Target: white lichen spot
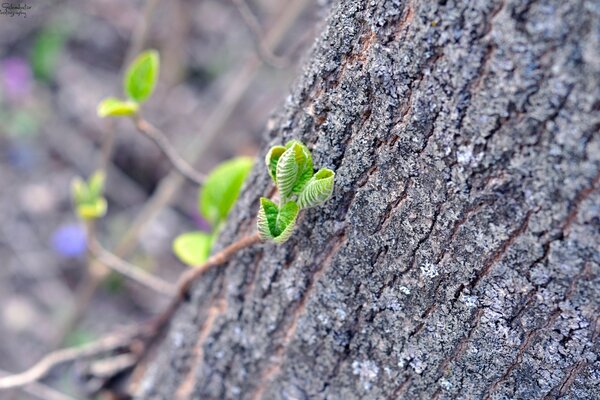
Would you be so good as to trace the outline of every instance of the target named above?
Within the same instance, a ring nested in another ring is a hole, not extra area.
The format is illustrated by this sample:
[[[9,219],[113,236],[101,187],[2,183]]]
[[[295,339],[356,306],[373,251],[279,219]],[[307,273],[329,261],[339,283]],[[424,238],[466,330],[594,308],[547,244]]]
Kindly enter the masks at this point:
[[[436,266],[435,265],[428,262],[420,267],[420,269],[422,273],[425,277],[430,278],[430,279],[435,277],[440,274],[439,273]]]
[[[473,154],[471,148],[467,146],[460,146],[457,151],[457,159],[458,163],[462,165],[466,165],[470,163],[473,158]]]
[[[466,295],[462,294],[461,296],[461,300],[466,306],[471,308],[474,307],[478,306],[478,296],[470,295]]]
[[[452,387],[453,386],[451,382],[444,378],[442,378],[441,380],[440,378],[439,385],[445,390],[449,391]]]
[[[379,372],[379,368],[374,362],[370,360],[362,361],[355,360],[352,364],[353,372],[354,375],[358,375],[362,385],[365,390],[370,390],[372,386],[372,382],[377,378]]]
[[[406,295],[409,295],[411,292],[409,288],[405,286],[400,286],[399,288],[400,292],[401,292]]]
[[[418,359],[413,359],[410,363],[410,365],[416,373],[420,375],[425,369],[427,366],[427,364],[422,361]]]
[[[335,312],[337,316],[341,321],[345,320],[346,317],[346,313],[343,309],[339,308],[335,310]]]

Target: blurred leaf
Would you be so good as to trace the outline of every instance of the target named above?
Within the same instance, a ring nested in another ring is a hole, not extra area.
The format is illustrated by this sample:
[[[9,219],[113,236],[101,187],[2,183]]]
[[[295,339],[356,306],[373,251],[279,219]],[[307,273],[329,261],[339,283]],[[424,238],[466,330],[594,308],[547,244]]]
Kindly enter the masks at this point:
[[[108,117],[125,116],[129,116],[133,115],[137,112],[139,108],[139,104],[135,102],[131,101],[125,101],[115,98],[111,97],[105,99],[101,101],[97,108],[97,113],[99,117]]]
[[[32,67],[35,77],[39,80],[47,82],[53,78],[57,63],[65,43],[67,35],[65,31],[59,27],[54,25],[46,28],[41,31],[34,42],[31,57],[31,61]]]
[[[253,165],[253,159],[246,157],[238,157],[223,163],[218,166],[209,174],[204,185],[201,189],[199,200],[199,210],[203,217],[209,221],[214,226],[225,220],[232,207],[237,199],[242,186],[245,179]]]
[[[92,202],[77,205],[76,210],[79,217],[85,220],[97,219],[102,217],[106,214],[107,208],[107,203],[104,198],[100,198]]]
[[[173,242],[173,250],[176,256],[184,263],[191,266],[197,266],[205,262],[209,257],[214,237],[209,234],[197,231],[195,232],[190,232],[179,235]]]
[[[155,50],[147,50],[139,55],[130,65],[125,76],[124,86],[126,95],[133,100],[137,102],[143,102],[151,95],[155,88],[159,72],[159,53]]]
[[[98,170],[91,176],[87,182],[78,177],[74,178],[71,185],[72,195],[75,210],[81,219],[87,220],[100,218],[105,215],[107,208],[106,198],[102,197],[104,186],[104,174]]]

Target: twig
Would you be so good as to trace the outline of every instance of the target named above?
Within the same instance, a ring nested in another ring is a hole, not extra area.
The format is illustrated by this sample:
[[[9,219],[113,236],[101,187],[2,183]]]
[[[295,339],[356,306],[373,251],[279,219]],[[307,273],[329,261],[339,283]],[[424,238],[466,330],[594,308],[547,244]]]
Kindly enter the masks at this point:
[[[206,262],[183,273],[178,282],[178,291],[181,296],[185,296],[193,282],[207,270],[213,267],[221,265],[228,261],[234,254],[241,250],[251,246],[260,242],[260,238],[257,232],[253,234],[245,237],[231,244],[219,252],[210,257]]]
[[[0,390],[4,390],[22,386],[38,380],[46,375],[55,366],[71,361],[87,358],[115,350],[122,347],[126,347],[131,341],[136,336],[140,334],[139,329],[127,334],[113,334],[98,340],[79,347],[67,348],[55,351],[48,354],[32,367],[24,372],[0,378]]]
[[[192,138],[185,150],[188,158],[194,163],[201,158],[208,145],[216,136],[227,122],[260,69],[262,59],[253,54],[228,82],[227,89],[221,100],[210,112],[202,129],[202,134]],[[161,180],[156,191],[146,203],[127,231],[122,237],[114,252],[121,257],[125,257],[132,251],[136,244],[137,238],[145,225],[154,219],[154,218],[164,206],[168,205],[178,192],[184,181],[178,173],[172,172]],[[289,2],[285,2],[283,6],[283,14],[276,21],[274,25],[265,36],[264,42],[268,49],[274,48],[282,39],[293,22],[308,4],[309,0],[296,0]]]
[[[114,334],[80,347],[58,350],[48,354],[32,367],[21,373],[0,378],[0,391],[30,384],[45,376],[53,367],[67,362],[90,357],[115,350],[130,345],[135,337],[146,336],[146,343],[139,349],[145,349],[156,340],[168,325],[173,315],[181,303],[187,296],[193,282],[209,269],[223,264],[239,251],[261,241],[257,233],[256,233],[236,241],[208,259],[205,263],[183,274],[180,279],[176,291],[171,289],[175,295],[169,307],[148,325],[144,325],[126,334]],[[105,263],[113,265],[112,261],[118,260],[118,264],[123,263],[119,258],[106,252],[98,243],[93,252],[109,257],[110,262]],[[130,363],[131,359],[124,357],[123,361]],[[135,266],[127,265],[127,269],[132,268],[137,271]]]
[[[276,68],[281,69],[286,68],[291,63],[287,58],[276,55],[265,43],[263,30],[259,21],[245,0],[232,0],[243,19],[255,37],[258,52],[262,59],[268,64]]]
[[[89,241],[89,247],[91,252],[95,259],[106,266],[127,277],[132,279],[141,284],[159,293],[171,297],[177,292],[175,285],[169,283],[122,259],[118,257],[101,246],[101,245],[97,240]]]
[[[21,390],[30,394],[42,400],[77,400],[72,397],[62,393],[53,388],[42,383],[36,382],[32,382],[19,388]],[[0,379],[2,375],[3,376],[9,375],[8,371],[0,370]]]
[[[133,118],[137,130],[145,135],[154,142],[163,153],[169,160],[175,169],[182,175],[193,182],[202,186],[205,180],[205,176],[199,173],[179,155],[164,133],[144,119],[138,115]]]

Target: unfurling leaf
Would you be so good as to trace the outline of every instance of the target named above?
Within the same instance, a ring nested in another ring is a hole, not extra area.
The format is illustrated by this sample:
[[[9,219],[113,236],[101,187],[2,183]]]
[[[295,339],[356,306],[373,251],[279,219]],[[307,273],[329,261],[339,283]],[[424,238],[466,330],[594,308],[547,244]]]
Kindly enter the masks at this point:
[[[300,209],[297,204],[293,201],[288,202],[279,209],[275,203],[268,199],[263,197],[260,201],[260,207],[257,219],[258,233],[262,240],[271,240],[277,243],[282,243],[288,240],[292,233],[294,228],[296,219]]]
[[[148,50],[137,56],[130,65],[125,75],[124,86],[126,95],[133,100],[140,103],[146,100],[153,92],[158,78],[159,70],[159,53],[155,50]]]
[[[184,263],[191,266],[197,266],[205,262],[209,257],[213,242],[215,236],[202,232],[190,232],[179,235],[173,242],[173,253]]]
[[[281,156],[286,150],[286,148],[282,146],[275,146],[270,149],[265,158],[265,162],[269,173],[274,182],[277,183],[276,178],[276,173],[277,165],[278,161]]]
[[[105,199],[101,197],[93,202],[89,203],[85,203],[78,205],[76,209],[77,213],[81,219],[85,220],[89,220],[96,219],[103,217],[106,213],[107,209],[107,203]]]
[[[298,203],[301,208],[307,208],[314,207],[326,201],[333,194],[334,180],[335,173],[332,170],[325,168],[318,171],[308,182],[298,197]]]
[[[129,116],[134,115],[139,110],[139,104],[135,102],[131,101],[124,101],[116,98],[107,98],[101,101],[97,108],[97,113],[99,117],[106,117]]]
[[[225,220],[238,197],[240,191],[244,181],[251,169],[253,164],[253,159],[246,157],[238,157],[221,164],[212,171],[207,178],[204,185],[201,189],[199,199],[199,210],[203,217],[211,223],[213,227]]]
[[[277,220],[278,236],[273,240],[277,243],[282,243],[288,240],[292,234],[295,226],[295,222],[298,215],[300,209],[296,202],[290,201],[281,207],[279,211]]]
[[[276,172],[276,180],[279,191],[282,197],[286,198],[292,194],[293,188],[298,178],[299,170],[298,159],[302,157],[302,151],[300,147],[296,145],[289,148],[282,154],[277,163]]]
[[[309,149],[302,143],[296,140],[291,140],[286,144],[286,148],[289,148],[293,146],[298,146],[302,149],[301,155],[298,159],[297,157],[299,169],[298,177],[292,189],[293,193],[300,193],[305,185],[308,181],[313,175],[313,163],[311,154]]]
[[[104,174],[99,171],[91,176],[87,182],[78,177],[75,178],[72,183],[72,194],[74,206],[79,217],[85,220],[97,219],[105,215],[107,208],[107,204],[106,199],[102,196],[104,185]]]

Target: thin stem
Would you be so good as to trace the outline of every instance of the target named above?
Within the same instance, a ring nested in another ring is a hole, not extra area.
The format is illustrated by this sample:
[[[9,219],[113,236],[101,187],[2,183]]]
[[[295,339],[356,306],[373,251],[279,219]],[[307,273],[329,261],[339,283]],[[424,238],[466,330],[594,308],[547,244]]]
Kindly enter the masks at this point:
[[[42,400],[76,400],[76,399],[42,383],[36,382],[32,382],[25,385],[20,388],[22,391],[30,394]],[[10,374],[5,371],[0,369],[0,377],[8,375]]]
[[[232,0],[236,6],[242,18],[252,33],[255,37],[257,49],[260,56],[264,62],[276,68],[281,69],[286,68],[290,64],[289,60],[284,57],[277,56],[265,43],[263,30],[258,19],[245,0]]]
[[[32,367],[21,373],[0,378],[0,390],[4,390],[24,386],[43,378],[53,368],[58,365],[75,360],[92,357],[104,353],[111,352],[119,348],[129,347],[135,338],[145,338],[145,344],[138,351],[148,348],[160,335],[168,325],[173,315],[187,295],[193,283],[209,269],[223,264],[239,251],[260,242],[260,236],[256,233],[245,237],[233,243],[209,258],[206,262],[183,274],[180,279],[171,304],[150,325],[143,325],[127,333],[113,334],[94,342],[78,347],[68,348],[55,351],[48,354]],[[107,264],[121,264],[122,260],[103,249],[97,242],[93,254],[99,254],[109,259]],[[128,264],[127,269],[133,267]]]
[[[55,366],[78,359],[87,358],[112,351],[119,348],[127,346],[135,336],[139,335],[139,332],[135,331],[133,333],[127,334],[115,334],[107,336],[101,339],[82,346],[57,350],[48,354],[32,367],[21,373],[0,378],[0,390],[4,390],[22,386],[38,380],[46,375]]]
[[[183,273],[178,282],[178,291],[180,295],[185,295],[193,282],[207,270],[213,267],[221,265],[228,261],[234,254],[241,250],[260,242],[260,238],[257,232],[253,234],[245,237],[231,244],[219,252],[210,257],[206,262],[187,271],[188,272]]]
[[[114,254],[102,247],[100,243],[96,240],[89,243],[90,250],[96,260],[108,267],[125,276],[157,292],[166,296],[173,296],[177,291],[175,286],[120,258]]]
[[[156,127],[138,115],[133,118],[137,130],[145,135],[154,142],[163,153],[169,160],[175,169],[182,175],[193,182],[199,185],[203,185],[206,177],[198,172],[186,161],[179,155],[164,133]]]

